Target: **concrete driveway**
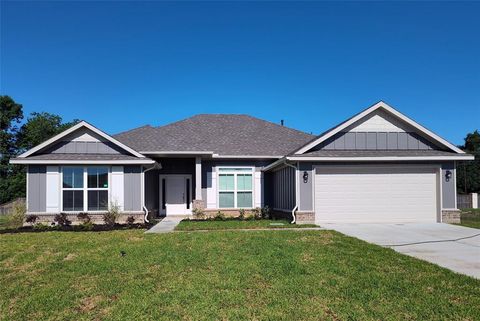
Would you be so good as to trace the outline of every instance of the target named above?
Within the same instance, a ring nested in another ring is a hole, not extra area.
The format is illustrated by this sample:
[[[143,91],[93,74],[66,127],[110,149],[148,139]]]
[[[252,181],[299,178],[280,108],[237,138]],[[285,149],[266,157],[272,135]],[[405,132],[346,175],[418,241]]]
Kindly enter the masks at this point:
[[[365,241],[386,247],[389,247],[400,253],[406,254],[441,266],[459,273],[465,274],[476,278],[480,278],[480,229],[476,229],[447,224],[437,223],[408,223],[404,224],[322,224],[322,227],[335,230],[349,236],[355,237]]]

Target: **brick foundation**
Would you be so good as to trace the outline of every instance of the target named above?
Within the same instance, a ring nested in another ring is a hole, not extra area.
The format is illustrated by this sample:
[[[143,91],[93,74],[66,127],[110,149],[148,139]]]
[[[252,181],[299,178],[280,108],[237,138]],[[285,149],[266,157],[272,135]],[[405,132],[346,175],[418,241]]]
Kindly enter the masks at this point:
[[[299,224],[314,224],[315,222],[315,216],[314,212],[302,212],[298,211],[295,213],[296,219],[296,223]]]
[[[144,213],[136,213],[120,213],[116,222],[120,224],[125,224],[128,217],[133,216],[135,220],[133,224],[144,224]],[[35,224],[40,224],[38,223],[49,225],[54,222],[55,214],[51,214],[34,214],[38,216],[37,217]],[[94,224],[104,224],[103,214],[88,214],[90,218],[90,221]],[[84,222],[77,218],[77,214],[67,214],[67,218],[72,222],[71,225],[79,225]],[[30,223],[24,223],[25,227],[31,225]]]
[[[461,222],[460,217],[460,213],[462,213],[458,210],[442,210],[442,222],[445,223],[453,223],[458,224]]]

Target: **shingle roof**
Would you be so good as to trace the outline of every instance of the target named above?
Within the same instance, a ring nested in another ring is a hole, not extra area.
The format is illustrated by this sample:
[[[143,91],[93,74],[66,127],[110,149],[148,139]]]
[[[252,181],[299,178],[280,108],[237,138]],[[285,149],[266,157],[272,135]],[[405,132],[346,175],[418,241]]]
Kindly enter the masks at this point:
[[[53,153],[49,154],[40,154],[29,156],[26,158],[16,158],[13,160],[26,160],[24,159],[33,160],[71,160],[100,161],[133,160],[151,160],[148,158],[139,158],[135,156],[126,155],[120,154],[99,154],[85,153],[81,154],[77,153],[66,154],[60,153]]]
[[[159,127],[144,126],[136,129],[114,135],[115,139],[140,152],[192,151],[209,151],[221,155],[268,156],[282,156],[312,140],[315,136],[293,129],[246,115],[222,114],[201,114],[173,123]]]
[[[464,155],[452,152],[436,150],[319,150],[301,154],[295,154],[294,157],[410,157],[433,156],[462,156]]]

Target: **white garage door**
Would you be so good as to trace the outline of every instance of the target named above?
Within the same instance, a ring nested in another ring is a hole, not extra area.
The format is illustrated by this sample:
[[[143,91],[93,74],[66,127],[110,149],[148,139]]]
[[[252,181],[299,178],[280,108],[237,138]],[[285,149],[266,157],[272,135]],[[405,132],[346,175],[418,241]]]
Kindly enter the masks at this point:
[[[317,223],[362,222],[437,222],[437,168],[413,167],[407,165],[402,167],[392,166],[316,166],[315,185],[315,214]]]

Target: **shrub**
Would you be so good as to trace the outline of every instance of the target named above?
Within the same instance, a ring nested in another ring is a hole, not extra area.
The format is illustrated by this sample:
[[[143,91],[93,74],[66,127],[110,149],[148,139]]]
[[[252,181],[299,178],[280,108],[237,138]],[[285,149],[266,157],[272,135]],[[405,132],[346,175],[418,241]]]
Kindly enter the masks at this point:
[[[87,214],[89,213],[83,212],[82,212],[77,215],[77,219],[83,223],[87,223],[91,222],[91,217]]]
[[[252,210],[253,218],[256,219],[261,219],[262,217],[262,212],[261,208],[258,207]]]
[[[54,220],[59,226],[63,226],[62,227],[71,225],[71,221],[68,218],[67,214],[63,213],[61,213],[56,215],[55,214]]]
[[[119,216],[120,207],[117,202],[113,202],[110,204],[110,208],[103,216],[104,223],[108,226],[114,226]]]
[[[135,222],[135,217],[133,216],[128,216],[126,220],[126,223],[129,225],[133,225]]]
[[[42,231],[43,230],[49,230],[52,228],[49,225],[41,223],[36,223],[38,224],[33,225],[33,229],[36,230]]]
[[[205,212],[202,208],[198,208],[198,207],[192,210],[193,217],[196,219],[204,219],[205,217]]]
[[[245,218],[245,209],[240,209],[239,212],[239,218],[240,220],[244,220]]]
[[[271,210],[268,205],[262,208],[261,209],[261,217],[264,219],[270,219],[271,217]]]
[[[86,221],[88,222],[84,222],[78,226],[82,230],[84,230],[88,231],[93,229],[94,228],[94,224],[90,221]]]
[[[224,213],[220,211],[218,211],[215,216],[214,219],[214,220],[221,221],[225,220],[225,218],[226,218]]]
[[[33,225],[35,224],[37,219],[38,219],[38,216],[36,215],[27,215],[25,219],[25,222],[29,223]]]
[[[25,203],[17,202],[13,207],[12,212],[8,215],[7,224],[9,228],[18,228],[22,227],[25,219],[26,207]]]

